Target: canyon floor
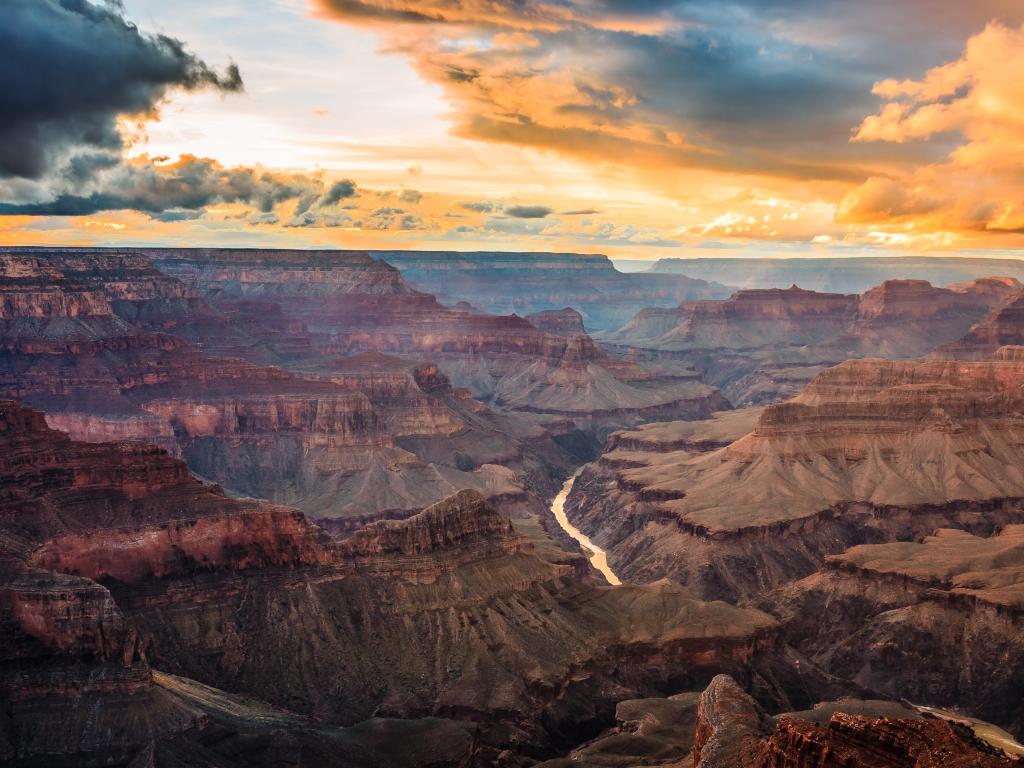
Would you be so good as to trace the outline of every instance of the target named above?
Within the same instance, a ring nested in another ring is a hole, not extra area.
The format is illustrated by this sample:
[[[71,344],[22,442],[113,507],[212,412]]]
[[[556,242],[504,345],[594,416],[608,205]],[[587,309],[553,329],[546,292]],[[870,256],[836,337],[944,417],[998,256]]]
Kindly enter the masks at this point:
[[[1024,470],[1024,284],[969,264],[905,260],[874,284],[875,266],[851,264],[841,280],[730,289],[730,272],[624,274],[601,256],[221,249],[0,248],[0,761],[11,766],[217,767],[270,766],[616,766],[920,768],[1018,765],[1024,750]],[[757,279],[804,273],[766,264]],[[948,286],[927,282],[956,267]]]

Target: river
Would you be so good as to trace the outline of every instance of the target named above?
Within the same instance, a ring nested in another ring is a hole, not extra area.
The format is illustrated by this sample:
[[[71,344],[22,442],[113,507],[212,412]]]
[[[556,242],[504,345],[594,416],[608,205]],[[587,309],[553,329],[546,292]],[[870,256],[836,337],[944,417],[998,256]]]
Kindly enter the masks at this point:
[[[608,564],[606,552],[595,544],[569,521],[564,509],[567,498],[571,491],[576,480],[583,468],[579,468],[565,483],[552,502],[551,510],[555,518],[564,531],[575,540],[580,543],[584,550],[590,552],[589,560],[593,567],[601,573],[611,585],[616,586],[621,585],[621,581],[611,569]]]

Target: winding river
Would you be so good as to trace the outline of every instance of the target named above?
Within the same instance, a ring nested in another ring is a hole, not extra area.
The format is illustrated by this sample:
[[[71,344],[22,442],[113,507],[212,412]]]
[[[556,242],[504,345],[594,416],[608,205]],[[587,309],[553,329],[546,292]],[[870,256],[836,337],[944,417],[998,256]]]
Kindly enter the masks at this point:
[[[621,581],[611,569],[608,564],[606,552],[595,544],[568,520],[564,509],[567,498],[571,491],[576,480],[583,468],[579,468],[566,482],[551,503],[551,510],[558,523],[567,534],[581,544],[584,550],[590,552],[589,560],[593,567],[601,573],[611,585],[616,586],[621,585]]]

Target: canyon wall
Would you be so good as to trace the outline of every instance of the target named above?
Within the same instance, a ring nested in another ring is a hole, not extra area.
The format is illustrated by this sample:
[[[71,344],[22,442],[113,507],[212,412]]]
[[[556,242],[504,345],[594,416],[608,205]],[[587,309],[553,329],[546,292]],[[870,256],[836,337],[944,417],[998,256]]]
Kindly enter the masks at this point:
[[[26,765],[70,763],[85,753],[108,764],[126,765],[137,753],[182,749],[225,714],[219,702],[241,693],[268,703],[264,710],[285,732],[297,731],[289,743],[345,737],[356,741],[368,717],[426,718],[419,727],[453,738],[443,754],[466,760],[466,741],[452,719],[475,723],[474,750],[492,761],[502,749],[526,756],[544,757],[559,745],[599,731],[613,715],[616,700],[702,685],[724,669],[747,682],[765,702],[777,706],[814,700],[814,679],[799,675],[785,653],[780,626],[757,610],[704,602],[675,585],[601,587],[568,567],[544,560],[480,494],[467,490],[404,521],[380,521],[337,543],[296,511],[253,500],[228,499],[219,488],[193,479],[184,464],[151,445],[81,443],[47,427],[43,415],[10,402],[0,402],[0,619],[10,631],[4,633],[0,678],[6,700],[22,702],[9,711],[0,748]],[[303,717],[315,717],[322,732],[314,740]],[[248,712],[264,707],[258,700],[244,705]],[[104,713],[99,720],[87,715],[90,707]],[[61,726],[59,741],[44,743]]]
[[[727,398],[736,405],[754,404],[793,397],[818,372],[845,359],[870,357],[913,358],[958,341],[989,314],[1019,296],[1022,284],[1010,278],[984,278],[942,289],[920,280],[889,280],[857,296],[814,292],[793,286],[787,289],[750,289],[737,292],[727,300],[684,303],[674,310],[646,309],[618,331],[601,335],[602,340],[620,347],[640,347],[667,358],[687,362],[701,372],[704,381],[721,389]]]

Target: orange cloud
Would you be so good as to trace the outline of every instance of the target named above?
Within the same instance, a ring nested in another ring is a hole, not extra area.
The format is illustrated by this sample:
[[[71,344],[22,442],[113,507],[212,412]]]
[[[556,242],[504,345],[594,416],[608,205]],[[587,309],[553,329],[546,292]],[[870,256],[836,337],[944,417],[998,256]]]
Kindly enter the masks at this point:
[[[898,178],[871,178],[848,193],[839,208],[838,219],[848,224],[907,225],[923,231],[974,234],[1024,232],[1024,202],[1020,197],[1024,179],[1024,83],[1019,75],[1024,69],[1024,27],[1014,28],[992,22],[981,32],[968,39],[961,58],[930,70],[919,80],[888,80],[877,83],[873,90],[888,101],[876,114],[866,117],[854,133],[853,142],[930,142],[956,135],[960,141],[942,163],[925,165]]]

